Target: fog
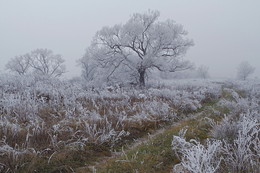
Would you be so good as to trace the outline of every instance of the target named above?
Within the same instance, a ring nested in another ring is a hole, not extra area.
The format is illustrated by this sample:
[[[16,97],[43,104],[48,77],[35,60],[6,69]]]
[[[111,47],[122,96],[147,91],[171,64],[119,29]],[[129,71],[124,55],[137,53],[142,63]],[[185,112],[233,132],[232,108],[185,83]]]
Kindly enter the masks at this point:
[[[230,78],[235,77],[237,67],[241,61],[247,61],[255,67],[256,71],[252,77],[258,77],[260,74],[260,48],[259,50],[260,30],[260,1],[256,0],[245,1],[243,0],[223,0],[213,1],[199,0],[193,1],[171,0],[158,1],[154,0],[144,0],[140,1],[134,0],[113,0],[107,1],[95,0],[97,1],[83,0],[72,1],[66,0],[57,0],[53,1],[49,0],[42,1],[32,0],[14,1],[16,0],[0,0],[0,72],[4,72],[6,63],[13,57],[27,53],[37,48],[47,48],[52,50],[56,53],[63,55],[68,71],[66,77],[80,76],[80,68],[75,61],[81,58],[96,32],[103,27],[126,22],[134,12],[143,13],[149,9],[160,11],[161,15],[160,20],[172,19],[183,25],[185,29],[189,32],[188,37],[194,39],[195,45],[188,52],[185,57],[196,64],[198,66],[202,64],[209,66],[209,72],[212,77]]]

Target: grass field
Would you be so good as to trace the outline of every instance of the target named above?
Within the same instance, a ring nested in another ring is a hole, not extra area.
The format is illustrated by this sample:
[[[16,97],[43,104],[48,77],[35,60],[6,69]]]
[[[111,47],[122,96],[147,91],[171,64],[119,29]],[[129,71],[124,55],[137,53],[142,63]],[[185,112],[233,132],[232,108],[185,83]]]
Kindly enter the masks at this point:
[[[215,162],[210,163],[212,167],[216,167],[215,172],[244,172],[249,170],[253,172],[259,171],[256,166],[259,162],[259,153],[255,147],[259,144],[258,134],[259,136],[259,111],[260,85],[256,82],[249,83],[217,81],[200,81],[192,80],[188,81],[166,82],[162,85],[154,84],[144,89],[115,87],[95,88],[90,88],[81,83],[65,81],[38,81],[27,79],[7,79],[1,78],[0,87],[0,171],[5,172],[109,172],[171,172],[176,164],[182,165],[183,170],[189,171],[189,157],[185,155],[185,151],[189,149],[195,152],[194,148],[205,145],[208,139],[221,141],[223,148],[218,154],[222,159],[220,165],[216,166]],[[243,162],[244,167],[238,167],[234,164],[237,158],[230,159],[225,149],[235,150],[237,139],[242,132],[245,122],[251,123],[255,121],[256,125],[249,131],[256,136],[243,147],[251,162]],[[184,137],[187,145],[193,146],[177,150],[173,142],[174,136],[180,136],[180,131],[186,131]],[[232,128],[228,128],[225,124],[233,124]],[[243,121],[243,115],[249,119]],[[231,136],[220,135],[225,133]],[[229,138],[233,140],[226,142]],[[197,143],[192,143],[195,139]]]

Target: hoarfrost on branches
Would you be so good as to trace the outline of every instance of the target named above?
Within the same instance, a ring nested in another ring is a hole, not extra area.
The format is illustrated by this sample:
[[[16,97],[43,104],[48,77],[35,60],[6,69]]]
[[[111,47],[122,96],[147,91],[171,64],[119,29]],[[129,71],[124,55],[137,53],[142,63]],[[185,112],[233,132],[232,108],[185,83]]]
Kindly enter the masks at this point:
[[[213,173],[217,171],[219,167],[223,157],[219,157],[221,146],[221,142],[216,140],[211,141],[207,139],[206,146],[206,147],[195,140],[190,140],[192,141],[188,142],[182,137],[174,136],[173,139],[172,144],[173,150],[174,150],[181,155],[180,157],[182,162],[181,163],[184,168],[194,173]]]
[[[6,64],[6,68],[12,72],[13,72],[20,75],[26,75],[30,73],[32,73],[36,74],[40,76],[51,77],[58,77],[62,75],[62,74],[66,72],[66,69],[64,64],[65,60],[63,59],[61,55],[55,54],[50,50],[46,49],[37,49],[29,53],[28,53],[24,55],[18,56],[12,59]]]
[[[165,72],[174,72],[188,69],[192,67],[191,63],[182,59],[182,56],[186,53],[187,49],[193,45],[193,41],[186,38],[187,32],[184,30],[182,25],[178,24],[171,20],[163,22],[158,22],[159,12],[155,11],[148,11],[148,13],[141,14],[137,13],[132,16],[124,25],[116,25],[112,27],[104,27],[96,33],[91,45],[87,50],[85,56],[80,61],[83,68],[83,76],[89,79],[99,78],[100,74],[98,73],[102,73],[102,80],[111,81],[111,80],[120,81],[128,79],[131,82],[138,82],[141,86],[145,86],[145,79],[151,69],[156,69]]]

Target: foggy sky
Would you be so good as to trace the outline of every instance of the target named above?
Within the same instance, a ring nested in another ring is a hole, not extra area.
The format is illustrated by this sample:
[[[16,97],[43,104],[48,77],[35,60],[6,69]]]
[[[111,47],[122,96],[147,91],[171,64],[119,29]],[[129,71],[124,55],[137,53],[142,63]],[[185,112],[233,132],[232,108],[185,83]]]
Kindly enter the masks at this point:
[[[257,69],[253,77],[260,76],[260,0],[154,0],[74,0],[0,0],[0,72],[4,72],[6,63],[13,57],[27,53],[37,48],[47,48],[64,57],[68,72],[65,76],[70,77],[80,75],[80,67],[76,66],[76,60],[82,57],[91,40],[95,33],[103,27],[126,22],[133,13],[137,12],[141,13],[145,12],[149,9],[154,10],[159,10],[161,15],[159,20],[173,19],[178,23],[182,24],[189,33],[188,37],[194,39],[195,45],[188,52],[185,57],[198,65],[208,65],[211,77],[235,77],[237,67],[241,61],[247,61]]]

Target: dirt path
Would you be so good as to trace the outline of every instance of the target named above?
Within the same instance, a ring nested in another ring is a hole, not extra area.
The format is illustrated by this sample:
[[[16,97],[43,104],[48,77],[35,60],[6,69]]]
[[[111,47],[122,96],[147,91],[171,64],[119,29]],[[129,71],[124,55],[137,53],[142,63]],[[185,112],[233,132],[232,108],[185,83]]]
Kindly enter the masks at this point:
[[[103,159],[94,163],[96,164],[89,166],[87,166],[88,169],[92,170],[92,172],[96,172],[96,168],[99,167],[101,166],[99,165],[104,165],[110,160],[111,160],[125,156],[127,155],[125,154],[133,150],[134,150],[139,147],[139,146],[148,144],[151,141],[157,137],[163,134],[168,130],[174,127],[178,126],[185,121],[190,120],[188,119],[193,119],[199,116],[203,111],[195,114],[191,117],[187,117],[177,122],[173,122],[169,125],[153,131],[150,135],[148,132],[148,134],[141,138],[137,139],[133,142],[132,143],[125,146],[118,152],[111,152],[111,156],[102,158]]]
[[[154,130],[151,134],[149,133],[143,137],[135,140],[131,143],[125,146],[120,150],[122,151],[116,152],[111,152],[111,156],[107,157],[104,157],[101,161],[95,162],[95,164],[87,167],[93,170],[93,172],[95,172],[95,168],[99,165],[105,164],[108,160],[117,158],[121,156],[122,156],[126,155],[124,154],[130,151],[143,144],[145,144],[149,142],[150,140],[159,135],[164,133],[167,128],[167,127],[161,127],[163,128],[157,129],[159,130]],[[178,123],[174,123],[170,125],[171,126],[173,126],[177,124]],[[168,129],[169,127],[168,125]]]

